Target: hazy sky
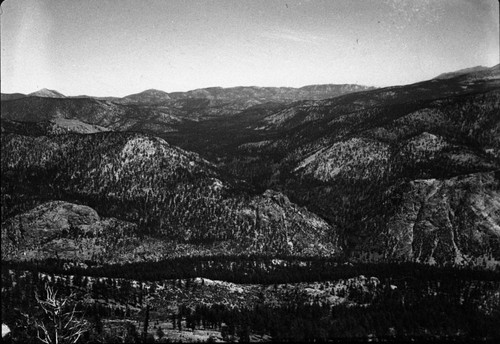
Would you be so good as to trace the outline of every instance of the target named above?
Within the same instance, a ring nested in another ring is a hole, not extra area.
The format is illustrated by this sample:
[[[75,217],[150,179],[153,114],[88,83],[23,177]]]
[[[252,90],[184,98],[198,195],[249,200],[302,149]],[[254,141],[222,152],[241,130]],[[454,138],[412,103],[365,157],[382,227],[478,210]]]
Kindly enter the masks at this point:
[[[379,86],[411,83],[433,77],[441,73],[478,65],[492,66],[499,63],[499,0],[304,0],[300,1],[290,0],[196,0],[133,1],[123,0],[6,0],[1,7],[1,87],[3,93],[29,93],[41,88],[55,89],[67,95],[122,96],[151,88],[167,91],[181,91],[212,86],[297,86],[328,83],[354,83]]]

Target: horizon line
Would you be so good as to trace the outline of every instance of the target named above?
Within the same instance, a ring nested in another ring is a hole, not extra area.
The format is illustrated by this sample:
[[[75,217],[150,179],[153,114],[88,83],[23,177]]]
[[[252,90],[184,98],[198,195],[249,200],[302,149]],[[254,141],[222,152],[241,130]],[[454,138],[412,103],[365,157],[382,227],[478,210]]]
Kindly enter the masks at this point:
[[[281,88],[298,89],[311,86],[341,85],[354,85],[364,87],[370,87],[376,89],[411,85],[435,79],[443,74],[454,73],[470,69],[479,68],[492,69],[500,66],[500,63],[490,66],[486,66],[478,65],[457,70],[441,73],[430,79],[425,79],[407,84],[375,85],[368,85],[356,83],[329,83],[309,84],[297,87],[289,86],[266,86],[248,85],[226,86],[227,87],[219,86],[211,86],[195,88],[182,91],[165,91],[160,89],[152,88],[145,89],[122,96],[111,95],[101,96],[94,96],[86,94],[68,95],[61,92],[59,90],[43,87],[32,92],[27,93],[17,92],[12,92],[8,93],[2,92],[0,93],[5,95],[18,94],[28,96],[39,91],[46,90],[59,93],[67,98],[85,97],[92,98],[124,98],[133,95],[139,94],[148,91],[160,91],[168,94],[177,93],[185,93],[200,90],[217,88],[221,89],[244,88]]]

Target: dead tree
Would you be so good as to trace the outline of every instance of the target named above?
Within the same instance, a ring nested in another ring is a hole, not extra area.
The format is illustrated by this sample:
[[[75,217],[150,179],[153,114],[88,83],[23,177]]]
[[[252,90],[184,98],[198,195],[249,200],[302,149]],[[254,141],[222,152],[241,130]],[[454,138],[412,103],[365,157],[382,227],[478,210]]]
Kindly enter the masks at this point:
[[[41,310],[38,315],[25,315],[35,327],[38,339],[45,344],[75,344],[89,328],[89,324],[87,320],[83,318],[81,312],[76,310],[77,304],[74,300],[74,294],[66,297],[57,297],[57,291],[55,291],[47,284],[45,284],[45,296],[41,298],[36,291],[35,296],[37,303]]]

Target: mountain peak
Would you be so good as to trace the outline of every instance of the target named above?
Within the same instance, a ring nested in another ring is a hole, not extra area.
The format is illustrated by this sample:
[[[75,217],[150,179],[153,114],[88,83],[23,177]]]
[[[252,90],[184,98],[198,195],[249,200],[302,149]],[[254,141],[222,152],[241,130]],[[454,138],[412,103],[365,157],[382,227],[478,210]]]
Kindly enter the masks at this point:
[[[490,69],[489,67],[481,66],[474,66],[476,67],[472,67],[458,70],[453,72],[443,73],[434,78],[435,79],[448,79],[465,74],[485,71]]]
[[[44,97],[49,98],[64,98],[66,97],[62,94],[54,90],[47,89],[46,87],[35,92],[28,94],[28,96]]]
[[[161,90],[155,89],[151,88],[153,89],[148,89],[141,92],[138,94],[169,94],[166,92]]]
[[[165,101],[171,99],[168,93],[164,91],[155,89],[148,89],[138,93],[129,95],[123,98],[127,103],[129,102],[133,103],[137,102],[142,103],[153,103]]]

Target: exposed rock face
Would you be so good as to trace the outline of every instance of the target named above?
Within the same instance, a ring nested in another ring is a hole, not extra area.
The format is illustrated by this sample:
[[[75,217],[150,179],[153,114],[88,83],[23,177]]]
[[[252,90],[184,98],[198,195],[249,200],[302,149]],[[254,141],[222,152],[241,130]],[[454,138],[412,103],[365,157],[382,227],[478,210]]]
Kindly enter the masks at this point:
[[[2,238],[2,259],[42,259],[47,257],[68,259],[81,261],[102,256],[110,242],[104,243],[104,238],[121,233],[122,238],[134,230],[136,226],[130,223],[113,219],[102,219],[95,210],[87,206],[60,201],[54,201],[42,204],[29,211],[10,218],[3,223],[1,232]]]
[[[22,221],[28,222],[32,228],[47,232],[55,232],[67,230],[71,228],[76,228],[82,230],[94,223],[100,221],[100,219],[96,211],[88,206],[80,205],[59,201],[46,203],[42,206],[35,208],[30,212],[20,216],[23,217]]]
[[[292,203],[284,194],[271,190],[267,190],[262,196],[256,196],[241,209],[240,214],[249,218],[253,228],[249,237],[253,237],[251,245],[258,251],[273,251],[285,254],[296,253],[300,255],[316,255],[320,253],[325,256],[336,255],[340,253],[337,231],[316,215]]]
[[[89,207],[58,201],[43,204],[26,213],[21,214],[7,220],[2,226],[2,233],[14,243],[21,243],[27,246],[35,246],[40,244],[44,241],[59,236],[72,230],[82,231],[85,232],[92,225],[101,220],[96,211]]]
[[[395,212],[388,220],[385,231],[371,242],[387,243],[382,252],[386,259],[407,260],[432,264],[442,264],[473,265],[491,268],[500,265],[500,182],[498,172],[472,174],[443,180],[432,179],[411,181],[408,185]]]
[[[6,336],[11,332],[9,327],[7,325],[3,324],[2,325],[2,338],[6,337]]]

